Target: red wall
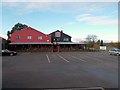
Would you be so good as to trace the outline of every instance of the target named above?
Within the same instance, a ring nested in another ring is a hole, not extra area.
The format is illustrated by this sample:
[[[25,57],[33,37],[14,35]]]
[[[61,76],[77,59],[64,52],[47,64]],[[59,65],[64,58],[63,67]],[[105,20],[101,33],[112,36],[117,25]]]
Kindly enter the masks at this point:
[[[11,43],[16,42],[47,42],[48,39],[50,43],[51,41],[51,36],[49,35],[47,35],[30,27],[26,27],[28,28],[25,28],[19,31],[12,34],[11,35]],[[42,36],[42,40],[40,40],[39,41],[38,36]],[[28,36],[32,36],[32,39],[30,40],[29,41]],[[20,36],[20,40],[19,38],[17,41],[16,36]]]

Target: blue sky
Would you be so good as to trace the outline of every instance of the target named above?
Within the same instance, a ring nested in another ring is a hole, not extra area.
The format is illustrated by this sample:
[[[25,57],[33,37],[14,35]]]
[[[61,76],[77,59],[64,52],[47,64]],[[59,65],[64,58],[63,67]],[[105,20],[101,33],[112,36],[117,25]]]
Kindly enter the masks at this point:
[[[6,37],[6,34],[8,30],[11,30],[14,25],[19,22],[25,24],[34,28],[41,31],[42,32],[48,34],[58,29],[61,30],[63,30],[63,32],[72,36],[72,41],[80,41],[85,39],[89,34],[93,34],[98,36],[98,39],[102,39],[105,41],[117,41],[118,39],[118,3],[116,2],[100,2],[102,3],[94,2],[36,2],[38,3],[34,2],[3,2],[2,5],[2,29],[1,36]]]

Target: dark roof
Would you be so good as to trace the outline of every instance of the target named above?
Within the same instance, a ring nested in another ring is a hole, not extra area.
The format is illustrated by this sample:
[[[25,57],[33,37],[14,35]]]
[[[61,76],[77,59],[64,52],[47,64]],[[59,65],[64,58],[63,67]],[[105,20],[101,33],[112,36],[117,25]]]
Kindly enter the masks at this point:
[[[72,37],[70,35],[63,33],[65,35],[69,37]]]
[[[49,34],[50,35],[53,33],[57,32],[61,32],[65,35],[69,36],[67,37],[72,37],[70,35],[63,33],[63,31],[57,30]]]

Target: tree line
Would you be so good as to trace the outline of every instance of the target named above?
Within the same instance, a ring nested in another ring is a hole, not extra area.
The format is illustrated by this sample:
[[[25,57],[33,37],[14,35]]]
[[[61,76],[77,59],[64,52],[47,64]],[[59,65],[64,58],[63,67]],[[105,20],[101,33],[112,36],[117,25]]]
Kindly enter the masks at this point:
[[[87,34],[86,41],[84,41],[88,44],[86,46],[89,50],[91,48],[98,49],[101,47],[99,46],[104,46],[104,44],[103,40],[98,39],[98,36],[96,35],[89,34],[88,36]]]

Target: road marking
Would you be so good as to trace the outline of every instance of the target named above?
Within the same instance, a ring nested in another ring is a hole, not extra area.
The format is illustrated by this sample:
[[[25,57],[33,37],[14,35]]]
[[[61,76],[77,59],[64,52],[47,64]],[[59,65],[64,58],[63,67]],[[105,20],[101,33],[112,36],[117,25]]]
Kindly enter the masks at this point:
[[[80,58],[74,57],[76,56],[70,56],[81,61],[86,62],[88,62]]]
[[[65,61],[69,63],[69,61],[60,55],[56,54]]]
[[[47,59],[50,64],[50,60],[47,54],[46,55]]]

